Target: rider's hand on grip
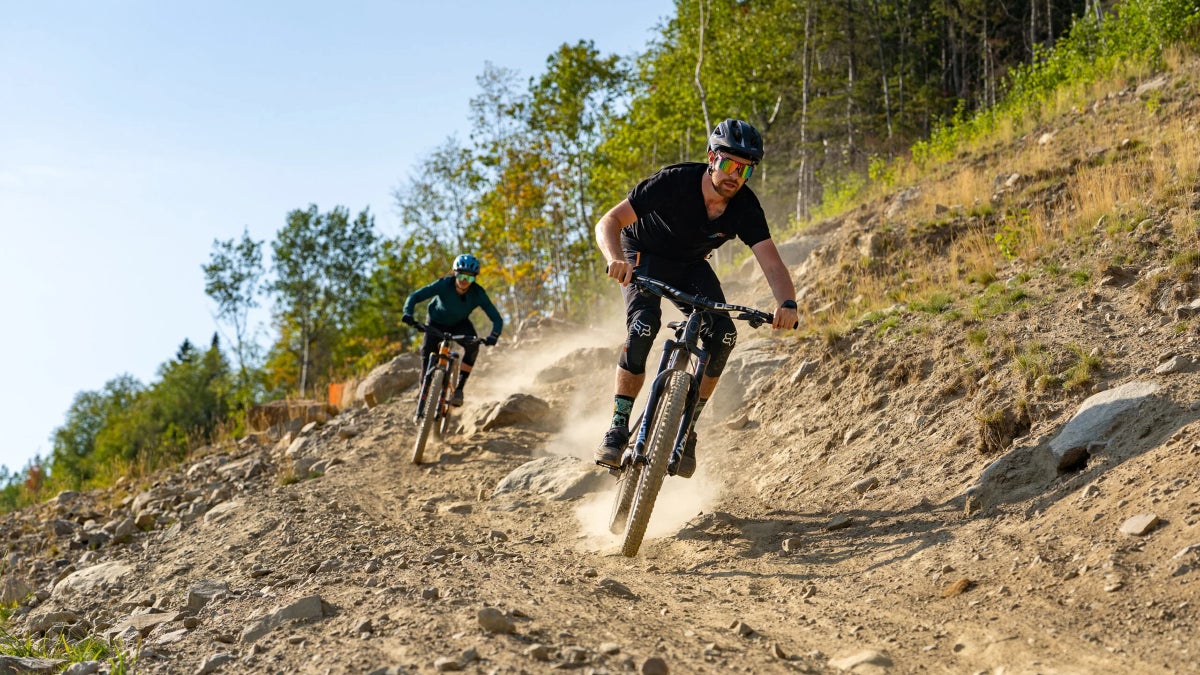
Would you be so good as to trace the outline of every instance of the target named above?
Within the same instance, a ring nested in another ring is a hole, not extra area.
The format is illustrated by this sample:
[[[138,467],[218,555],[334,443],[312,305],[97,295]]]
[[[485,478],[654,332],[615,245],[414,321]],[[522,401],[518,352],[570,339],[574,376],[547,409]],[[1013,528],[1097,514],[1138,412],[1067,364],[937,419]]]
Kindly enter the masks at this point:
[[[772,327],[775,329],[794,329],[798,327],[798,314],[796,308],[792,307],[781,306],[774,312]]]
[[[491,334],[484,339],[484,344],[489,346],[493,346],[497,344],[498,339],[499,335]]]
[[[415,323],[415,320],[413,316],[409,314],[404,314],[402,317],[402,322],[412,327]]]
[[[617,280],[623,285],[627,285],[630,281],[633,273],[633,267],[627,260],[614,260],[609,262],[606,268],[606,275]]]

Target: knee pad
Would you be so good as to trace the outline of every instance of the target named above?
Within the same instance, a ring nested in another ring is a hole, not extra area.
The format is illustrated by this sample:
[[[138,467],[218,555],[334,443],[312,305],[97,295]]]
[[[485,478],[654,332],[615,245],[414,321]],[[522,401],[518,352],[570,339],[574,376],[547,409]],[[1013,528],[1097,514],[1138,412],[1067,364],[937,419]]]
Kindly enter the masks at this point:
[[[469,366],[473,366],[476,360],[480,350],[480,347],[477,343],[463,348],[462,363]]]
[[[702,334],[702,344],[709,354],[709,361],[705,369],[705,374],[712,377],[719,376],[723,371],[727,360],[737,341],[737,334],[736,327],[732,319],[724,316],[717,316]]]
[[[627,319],[628,332],[626,343],[621,355],[619,365],[631,373],[640,375],[645,372],[646,362],[654,340],[661,326],[661,320],[660,313],[642,310],[633,312]]]

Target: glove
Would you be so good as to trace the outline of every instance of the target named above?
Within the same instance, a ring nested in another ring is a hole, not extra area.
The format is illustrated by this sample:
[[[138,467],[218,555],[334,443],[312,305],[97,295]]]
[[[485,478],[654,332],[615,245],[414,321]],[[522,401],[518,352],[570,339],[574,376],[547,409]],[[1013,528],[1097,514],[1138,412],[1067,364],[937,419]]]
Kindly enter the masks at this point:
[[[402,319],[403,323],[408,324],[406,325],[412,326],[415,324],[415,320],[413,316],[409,314],[403,314]]]
[[[495,334],[492,334],[484,339],[484,343],[489,346],[493,346],[497,344],[498,338],[499,336]]]

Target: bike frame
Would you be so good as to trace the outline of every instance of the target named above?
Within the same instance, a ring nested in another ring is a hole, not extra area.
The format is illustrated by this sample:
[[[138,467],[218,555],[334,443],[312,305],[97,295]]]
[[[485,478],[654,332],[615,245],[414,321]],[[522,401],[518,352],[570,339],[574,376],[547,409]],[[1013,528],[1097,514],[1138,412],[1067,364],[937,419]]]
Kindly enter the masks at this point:
[[[453,342],[465,343],[467,342],[482,343],[482,339],[474,335],[453,335],[426,324],[417,323],[413,325],[423,332],[431,333],[439,339],[438,351],[430,357],[430,364],[425,364],[422,374],[421,389],[418,398],[418,416],[421,411],[422,403],[428,394],[427,387],[432,373],[437,369],[444,369],[448,375],[443,381],[442,391],[437,392],[439,399],[436,418],[440,419],[447,417],[449,406],[446,393],[451,388],[450,377],[455,374],[460,366],[461,354],[453,349]]]
[[[430,357],[430,363],[423,373],[421,390],[418,400],[418,412],[420,411],[421,403],[429,393],[427,389],[432,373],[438,369],[446,371],[447,375],[442,384],[441,390],[438,394],[437,418],[442,418],[447,414],[448,408],[446,393],[451,385],[450,380],[457,368],[461,355],[452,349],[453,336],[443,334],[438,351]]]
[[[755,327],[772,321],[771,315],[752,308],[715,302],[680,291],[666,284],[644,277],[636,276],[633,280],[641,289],[672,301],[687,314],[686,320],[668,323],[668,327],[676,330],[675,338],[665,340],[656,376],[651,385],[635,439],[625,450],[621,464],[626,467],[635,462],[645,464],[650,460],[645,451],[653,416],[650,412],[656,410],[665,383],[673,371],[686,371],[689,376],[689,386],[683,416],[673,444],[667,474],[675,475],[694,413],[703,374],[709,360],[709,352],[699,345],[699,337],[712,314],[738,312],[737,318],[747,320]]]

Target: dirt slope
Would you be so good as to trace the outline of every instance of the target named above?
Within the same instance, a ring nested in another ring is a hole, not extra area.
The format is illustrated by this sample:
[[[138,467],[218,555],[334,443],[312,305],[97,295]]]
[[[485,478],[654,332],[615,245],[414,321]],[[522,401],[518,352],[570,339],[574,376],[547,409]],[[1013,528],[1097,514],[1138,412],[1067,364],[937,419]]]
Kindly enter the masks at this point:
[[[619,323],[523,340],[486,352],[471,383],[466,417],[516,391],[546,400],[552,414],[540,421],[460,434],[434,445],[431,465],[411,465],[411,394],[370,410],[350,411],[307,433],[303,453],[329,467],[322,476],[288,483],[290,440],[215,449],[153,483],[63,498],[2,520],[9,551],[4,575],[39,592],[18,609],[10,625],[21,628],[41,616],[43,631],[141,636],[140,672],[334,673],[547,671],[717,673],[1200,673],[1200,382],[1196,319],[1174,311],[1200,295],[1191,279],[1172,287],[1166,304],[1146,285],[1169,260],[1154,258],[1174,234],[1152,212],[1143,226],[1147,255],[1117,270],[1101,245],[1063,256],[1063,267],[1097,270],[1085,283],[1012,263],[996,272],[1028,300],[983,322],[952,313],[893,308],[887,320],[810,338],[747,331],[702,427],[700,470],[692,480],[667,479],[646,544],[634,560],[616,555],[617,541],[604,532],[611,478],[598,472],[563,499],[531,489],[495,494],[503,478],[537,456],[587,457],[605,424]],[[897,228],[887,199],[790,241],[798,287],[815,287],[862,254],[864,236]],[[1152,382],[1160,389],[1090,446],[1086,464],[1064,472],[1042,470],[1048,446],[1089,396],[1132,382]],[[1044,346],[1047,372],[1056,377],[1083,353],[1100,360],[1089,382],[1078,388],[1032,386],[1018,363],[1033,342]],[[1154,145],[1154,124],[1137,124],[1141,103],[1126,93],[1101,100],[1140,144]],[[1182,71],[1159,102],[1162,115],[1194,116],[1195,79]],[[72,595],[58,587],[74,573],[113,563],[129,565],[124,575]],[[762,305],[769,294],[752,268],[729,275],[729,301]],[[997,460],[1014,467],[981,498],[967,498]],[[1140,535],[1121,532],[1127,520],[1148,513],[1159,520]],[[140,511],[160,514],[144,531],[119,525]],[[1183,185],[1182,203],[1200,211],[1197,185]],[[1054,131],[1065,139],[1081,121],[1065,120]],[[1045,191],[1035,180],[1015,200]],[[811,311],[825,301],[816,292],[806,300]],[[277,622],[259,620],[288,606]],[[1177,357],[1175,372],[1155,372]]]

